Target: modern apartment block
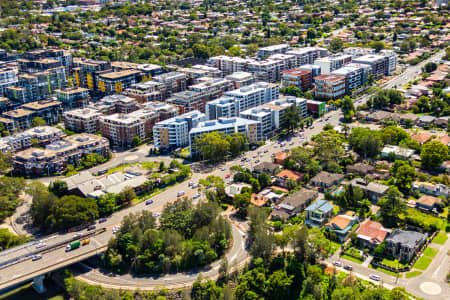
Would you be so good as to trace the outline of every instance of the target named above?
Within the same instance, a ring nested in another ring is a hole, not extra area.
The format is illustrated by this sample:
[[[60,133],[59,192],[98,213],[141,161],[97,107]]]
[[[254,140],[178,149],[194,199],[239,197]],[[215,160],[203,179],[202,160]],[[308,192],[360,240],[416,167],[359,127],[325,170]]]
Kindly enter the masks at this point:
[[[297,65],[297,59],[295,55],[291,54],[276,54],[269,56],[268,60],[280,61],[280,70],[282,71],[295,68]]]
[[[26,52],[17,60],[20,73],[32,73],[44,71],[49,69],[54,68],[61,66],[65,68],[67,75],[71,72],[73,64],[73,57],[71,53],[60,49],[43,49],[39,50],[35,50]]]
[[[223,76],[223,75],[222,71],[215,67],[213,67],[205,65],[197,64],[198,65],[193,65],[191,68],[194,70],[201,70],[207,72],[207,76],[215,78],[222,78]]]
[[[224,97],[208,102],[205,109],[208,120],[216,119],[222,117],[227,117],[227,118],[239,116],[240,112],[263,104],[279,98],[279,87],[278,85],[265,82],[257,82],[257,83],[224,93],[225,97]]]
[[[140,71],[136,70],[124,70],[126,71],[114,72],[106,72],[98,75],[98,83],[97,81],[98,90],[108,95],[116,93],[120,93],[132,85],[141,81],[142,75]]]
[[[251,59],[246,59],[238,57],[232,57],[224,55],[220,55],[220,56],[211,57],[208,61],[209,64],[217,68],[222,71],[225,76],[237,72],[246,72],[247,70],[247,65],[255,60]]]
[[[147,81],[139,83],[133,84],[124,91],[124,94],[130,97],[134,98],[140,103],[144,103],[152,101],[161,101],[165,100],[165,86],[163,83],[154,81]]]
[[[136,99],[124,95],[118,94],[114,94],[103,97],[100,101],[90,104],[90,108],[91,107],[99,111],[104,114],[114,114],[112,113],[126,114],[130,113],[139,109],[140,107]]]
[[[284,70],[282,62],[278,60],[269,60],[258,61],[253,61],[247,64],[247,71],[253,74],[256,78],[256,80],[261,81],[267,82],[274,83],[280,80],[280,72]]]
[[[159,121],[163,121],[177,116],[178,114],[178,108],[175,106],[168,103],[160,102],[155,102],[148,102],[145,106],[145,108],[153,110],[158,113],[159,118]]]
[[[88,104],[90,99],[89,90],[85,88],[79,87],[71,87],[67,88],[55,90],[56,94],[57,100],[61,102],[64,110],[68,110],[76,108],[85,108]]]
[[[263,135],[266,137],[271,136],[279,129],[284,125],[285,120],[284,115],[288,108],[294,105],[298,107],[300,112],[300,116],[304,118],[308,115],[307,108],[307,100],[302,98],[291,97],[287,97],[281,99],[275,100],[265,104],[241,112],[239,116],[243,118],[260,122]]]
[[[57,128],[48,126],[42,126],[40,127],[35,127],[20,133],[14,134],[13,135],[1,138],[1,144],[7,144],[11,152],[19,151],[31,147],[35,139],[37,141],[39,146],[43,147],[54,142],[60,140],[67,135],[61,130]]]
[[[72,131],[80,133],[80,132],[84,132],[93,134],[99,131],[100,127],[99,124],[100,116],[103,116],[98,110],[90,108],[83,108],[81,109],[76,109],[64,112],[63,117],[65,128]]]
[[[17,73],[17,69],[8,67],[3,67],[5,68],[0,68],[0,97],[7,96],[7,88],[12,86],[16,86],[18,82]]]
[[[315,65],[311,64],[308,64],[300,66],[296,69],[302,70],[309,71],[313,74],[312,75],[313,78],[317,76],[321,75],[321,70],[320,66]]]
[[[113,145],[121,147],[127,147],[131,146],[134,137],[138,137],[142,142],[148,139],[154,125],[158,120],[158,113],[150,109],[141,109],[127,114],[115,114],[107,116],[100,116],[100,131],[102,135],[110,140]]]
[[[97,84],[98,80],[98,76],[104,71],[111,70],[111,66],[110,62],[94,60],[82,58],[75,58],[74,61],[73,75],[74,81],[75,86],[88,88],[90,90],[98,90]]]
[[[200,123],[194,128],[189,131],[189,144],[191,152],[191,156],[196,154],[195,143],[195,139],[206,133],[215,132],[222,132],[226,136],[230,135],[234,133],[242,133],[246,135],[250,143],[255,144],[262,140],[263,138],[261,123],[257,121],[249,120],[237,117],[231,118],[221,118],[217,120],[213,120],[205,121]]]
[[[392,50],[381,50],[380,53],[386,57],[386,66],[385,75],[389,76],[393,75],[396,69],[397,65],[397,57],[396,53]]]
[[[343,97],[346,93],[346,77],[344,76],[329,74],[326,74],[314,77],[314,92],[316,97],[326,100],[331,99],[337,99]]]
[[[372,69],[372,73],[375,78],[380,78],[385,75],[388,75],[389,69],[389,57],[381,55],[367,55],[356,58],[355,58],[353,62],[361,64],[369,65]]]
[[[361,87],[364,82],[363,81],[363,69],[361,68],[347,65],[343,67],[336,70],[331,73],[333,75],[337,75],[344,76],[346,79],[346,93],[348,94],[353,90],[355,90]]]
[[[55,90],[63,88],[66,82],[66,75],[64,67],[61,66],[56,68],[34,73],[28,73],[19,75],[17,86],[11,86],[7,88],[7,96],[13,105],[17,106],[21,104],[34,101],[38,101],[44,99],[55,92]]]
[[[242,87],[250,85],[256,82],[256,78],[255,77],[252,73],[246,72],[236,72],[224,77],[229,81],[231,81],[234,85],[234,89],[238,89]]]
[[[316,47],[306,47],[302,48],[294,48],[286,52],[286,54],[294,55],[296,58],[296,63],[295,68],[308,64],[313,64],[317,59],[328,56],[329,54],[328,50],[324,48]]]
[[[342,50],[345,55],[350,55],[354,58],[356,58],[362,56],[371,54],[375,54],[375,49],[369,48],[353,47],[349,47]]]
[[[62,140],[47,145],[45,149],[35,148],[30,148],[17,153],[12,158],[12,163],[15,174],[20,175],[29,176],[50,175],[55,173],[64,171],[68,164],[75,165],[79,165],[83,157],[90,153],[97,153],[106,156],[109,151],[109,143],[107,139],[96,135],[84,133],[66,137]]]
[[[142,80],[151,80],[153,77],[161,74],[165,72],[162,66],[154,64],[143,64],[135,63],[120,61],[114,61],[116,62],[111,62],[111,67],[114,72],[132,71],[134,70],[139,71],[142,75]]]
[[[325,57],[318,59],[314,62],[314,64],[320,66],[321,70],[321,74],[329,74],[335,70],[340,68],[348,63],[352,62],[352,57],[353,56],[349,55],[336,54],[331,56]]]
[[[302,91],[306,91],[312,88],[312,73],[313,72],[304,70],[296,69],[292,69],[281,72],[281,83],[282,87],[294,86],[298,88]]]
[[[191,111],[191,112],[172,118],[156,123],[153,128],[153,132],[154,146],[159,149],[174,149],[180,147],[186,147],[189,143],[189,132],[192,128],[196,127],[201,122],[206,120],[205,114],[198,111]]]
[[[168,72],[170,73],[165,73],[154,77],[153,80],[154,81],[161,83],[164,85],[164,89],[163,100],[169,98],[172,94],[184,91],[185,90],[187,85],[186,82],[186,74],[179,72]]]
[[[259,59],[263,59],[264,57],[279,53],[286,53],[290,48],[291,47],[287,44],[281,44],[277,45],[273,45],[265,47],[262,47],[258,49],[257,56]]]
[[[173,94],[166,102],[171,104],[177,107],[179,115],[198,110],[204,113],[205,109],[205,104],[208,100],[208,96],[198,92],[192,91],[188,90],[190,91],[185,91]]]
[[[234,83],[226,79],[222,78],[203,77],[200,78],[198,83],[189,87],[189,91],[192,91],[200,93],[205,96],[206,102],[220,97],[226,92],[234,89]]]
[[[55,59],[45,58],[34,60],[32,60],[21,58],[17,60],[18,65],[18,69],[20,73],[35,73],[40,72],[51,69],[61,67],[62,63],[59,61]]]
[[[23,130],[28,129],[31,125],[32,120],[36,117],[40,117],[44,119],[48,124],[53,124],[57,123],[60,110],[61,110],[61,103],[57,101],[46,100],[44,101],[32,102],[24,104],[21,108],[4,112],[2,116],[10,121],[6,122],[1,121],[10,132],[11,128],[19,130]]]

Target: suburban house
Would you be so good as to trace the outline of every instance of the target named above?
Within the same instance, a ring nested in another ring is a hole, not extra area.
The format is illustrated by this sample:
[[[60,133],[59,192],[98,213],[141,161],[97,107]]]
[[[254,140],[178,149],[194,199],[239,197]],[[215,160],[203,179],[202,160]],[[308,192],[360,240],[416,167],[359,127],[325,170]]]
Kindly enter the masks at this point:
[[[279,164],[277,164],[270,162],[261,162],[260,164],[256,165],[253,169],[253,173],[257,174],[266,173],[273,175],[276,171],[277,170],[281,168]]]
[[[448,197],[450,194],[450,189],[447,185],[441,184],[434,184],[427,182],[419,182],[417,181],[412,184],[412,188],[413,190],[417,190],[422,193],[438,197],[439,196],[443,196]]]
[[[364,179],[360,178],[355,178],[350,182],[353,187],[357,187],[361,188],[367,197],[372,201],[376,202],[385,195],[385,194],[389,188],[388,186],[379,183],[373,182],[369,182],[367,183]]]
[[[438,203],[442,202],[440,198],[428,195],[422,195],[416,202],[416,208],[422,210],[428,211],[432,211],[437,210],[438,206]]]
[[[410,261],[413,257],[420,249],[420,247],[426,242],[427,235],[419,232],[399,230],[397,229],[392,232],[390,236],[386,240],[386,253],[402,261]]]
[[[282,171],[276,175],[276,184],[282,187],[286,188],[288,187],[288,183],[290,180],[296,183],[297,184],[304,179],[304,174],[294,171],[288,170],[284,170]]]
[[[352,216],[348,214],[344,214],[346,215],[338,215],[331,219],[326,225],[326,229],[330,231],[335,233],[337,238],[340,242],[344,242],[348,237],[352,229],[353,225],[357,223],[357,218],[356,216]]]
[[[357,164],[349,165],[346,167],[347,174],[357,174],[361,176],[363,176],[374,173],[376,169],[375,167],[364,163],[355,163]]]
[[[381,223],[376,222],[369,219],[368,218],[366,222],[361,223],[359,228],[357,231],[357,239],[362,248],[367,248],[372,249],[376,247],[384,241],[389,232],[383,227]]]
[[[260,207],[265,206],[268,202],[270,203],[274,203],[280,200],[281,199],[281,195],[274,192],[269,188],[266,188],[257,194],[253,193],[251,196],[251,198],[250,202],[254,205],[258,207]]]
[[[391,157],[389,156],[394,156],[395,158],[400,159],[406,160],[410,158],[414,153],[415,151],[411,149],[401,147],[393,145],[386,145],[382,150],[381,152],[381,156],[387,158]]]
[[[287,158],[288,158],[288,154],[287,153],[283,151],[284,152],[281,152],[275,153],[274,158],[274,163],[281,165],[283,165]]]
[[[340,183],[344,179],[344,175],[342,174],[331,173],[324,171],[322,171],[319,173],[310,180],[310,184],[313,186],[318,187],[321,192],[325,192],[330,190],[331,188]]]
[[[331,216],[333,212],[333,205],[325,200],[317,200],[317,201],[308,206],[305,210],[305,224],[314,227],[320,227],[324,225]]]
[[[302,188],[302,189],[286,197],[279,203],[275,206],[271,214],[271,218],[287,219],[301,212],[313,201],[318,197],[318,192],[313,190]]]
[[[418,142],[419,144],[423,144],[427,142],[431,139],[432,135],[430,133],[426,132],[424,132],[414,135],[411,136],[411,139]]]
[[[234,197],[235,195],[240,194],[242,189],[245,187],[251,188],[251,185],[244,183],[234,183],[236,184],[232,184],[225,187],[225,191],[226,195],[230,197]]]

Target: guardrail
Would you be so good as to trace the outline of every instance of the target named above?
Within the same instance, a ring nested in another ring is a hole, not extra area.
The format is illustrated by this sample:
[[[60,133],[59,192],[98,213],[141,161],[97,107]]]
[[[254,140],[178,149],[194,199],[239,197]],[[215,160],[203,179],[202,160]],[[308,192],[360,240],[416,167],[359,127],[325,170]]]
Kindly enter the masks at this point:
[[[44,254],[63,247],[70,243],[74,241],[83,239],[100,234],[106,231],[106,228],[102,228],[79,236],[75,236],[67,240],[58,243],[54,245],[37,250],[31,252],[10,260],[0,264],[0,270],[10,266],[24,261],[30,259],[34,256],[38,254]]]

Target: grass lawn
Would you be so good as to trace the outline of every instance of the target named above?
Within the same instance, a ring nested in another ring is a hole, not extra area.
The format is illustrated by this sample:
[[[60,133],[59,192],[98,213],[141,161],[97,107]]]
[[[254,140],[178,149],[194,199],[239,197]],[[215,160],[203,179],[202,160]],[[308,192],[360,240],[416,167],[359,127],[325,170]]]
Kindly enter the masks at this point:
[[[389,275],[394,276],[396,277],[397,275],[397,273],[384,269],[380,267],[375,267],[371,265],[369,265],[369,268],[371,268],[381,272],[385,273]]]
[[[344,254],[344,255],[341,256],[341,258],[352,261],[359,264],[363,264],[361,263],[364,262],[358,259]]]
[[[444,245],[448,238],[446,234],[442,233],[438,233],[435,237],[432,242],[437,244]]]
[[[116,167],[109,169],[108,170],[107,174],[110,174],[116,172],[122,171],[126,168],[132,165],[133,164],[127,163],[129,164],[122,164]],[[139,164],[144,168],[150,170],[157,168],[159,165],[158,163],[154,162],[141,162],[137,163]],[[135,164],[134,162],[133,165]]]
[[[410,272],[406,274],[406,278],[412,278],[420,275],[423,273],[420,271],[414,271]]]
[[[413,267],[414,268],[421,270],[426,270],[428,266],[429,266],[432,261],[432,258],[424,256],[421,256],[416,262]]]
[[[424,252],[424,256],[431,257],[429,258],[434,258],[438,252],[439,251],[435,249],[430,247],[427,247]]]
[[[397,268],[402,268],[407,266],[407,264],[403,264],[398,262],[398,260],[392,260],[385,258],[382,261],[382,263],[391,267],[395,268],[399,267]]]
[[[341,244],[331,241],[330,242],[330,254],[334,254],[341,246]]]

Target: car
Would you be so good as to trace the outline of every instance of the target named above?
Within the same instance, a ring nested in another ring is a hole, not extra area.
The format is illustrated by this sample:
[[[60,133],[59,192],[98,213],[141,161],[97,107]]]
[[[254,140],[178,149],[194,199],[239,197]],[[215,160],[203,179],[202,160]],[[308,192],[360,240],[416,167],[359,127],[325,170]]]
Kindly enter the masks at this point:
[[[42,255],[35,255],[32,257],[32,261],[36,261],[42,258]]]
[[[230,178],[231,175],[230,174],[226,174],[225,177],[226,178]]]
[[[255,160],[255,163],[259,163],[261,161],[259,160]]]
[[[83,233],[79,232],[77,233],[76,233],[74,237],[79,237],[83,235]]]
[[[200,193],[197,193],[193,195],[193,199],[196,199],[200,197]]]
[[[382,278],[378,275],[374,274],[370,274],[369,277],[371,279],[375,281],[380,281],[381,279]]]
[[[180,197],[186,194],[185,193],[184,191],[180,191],[177,193],[177,197]]]
[[[89,225],[87,229],[89,232],[89,230],[93,230],[97,228],[96,227],[95,225]]]
[[[292,142],[288,145],[292,145],[290,146],[294,145],[294,142]]]
[[[97,176],[100,175],[106,174],[108,170],[107,169],[103,169],[98,171],[97,172]]]
[[[344,269],[351,271],[352,271],[353,267],[350,265],[344,265]]]
[[[107,218],[101,218],[101,220],[100,218],[98,223],[102,223],[107,221]]]
[[[153,217],[159,217],[160,216],[160,212],[154,212],[153,215]]]
[[[219,170],[224,171],[227,169],[224,167],[223,167]]]
[[[40,242],[42,243],[38,243],[36,246],[36,249],[38,249],[46,246],[46,243]]]
[[[149,205],[155,202],[153,201],[155,200],[150,199],[146,201],[145,204],[145,205]]]
[[[309,127],[312,129],[314,129],[314,126]]]
[[[431,129],[430,132],[432,133],[436,133],[436,130],[435,129]]]
[[[199,184],[195,183],[192,185],[192,189],[195,189],[199,187]]]
[[[340,267],[342,267],[342,263],[339,261],[333,261],[333,265]]]
[[[256,158],[257,157],[256,153],[254,156],[253,154],[253,158]]]
[[[268,153],[269,150],[267,149],[263,151],[265,152],[263,153]]]
[[[194,183],[195,182],[191,181],[188,183],[188,186],[192,186]]]

